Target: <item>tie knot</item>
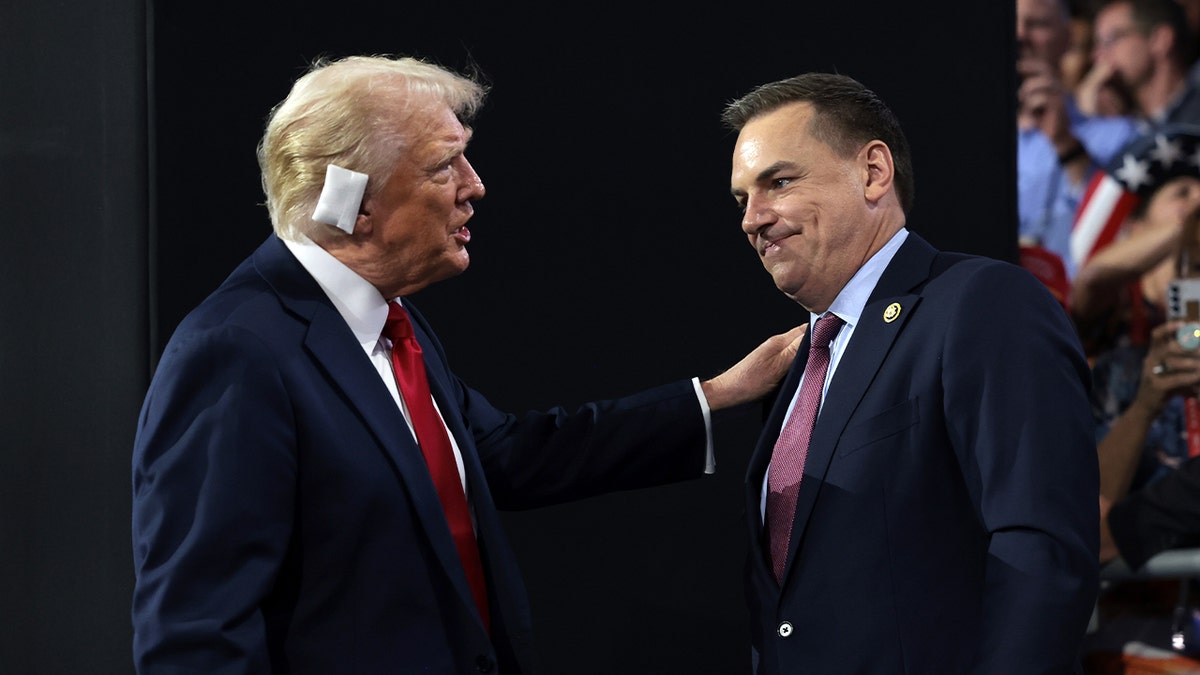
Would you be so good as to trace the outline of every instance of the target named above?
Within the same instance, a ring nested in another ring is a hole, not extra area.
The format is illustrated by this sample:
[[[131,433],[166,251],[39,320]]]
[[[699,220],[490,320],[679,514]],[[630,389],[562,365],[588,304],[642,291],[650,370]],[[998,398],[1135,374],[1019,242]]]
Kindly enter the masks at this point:
[[[813,329],[812,336],[810,341],[812,348],[827,348],[830,344],[843,323],[842,319],[831,313],[818,319]]]
[[[398,303],[390,302],[389,307],[388,317],[385,322],[382,334],[394,343],[404,339],[414,337],[414,332],[407,313]]]

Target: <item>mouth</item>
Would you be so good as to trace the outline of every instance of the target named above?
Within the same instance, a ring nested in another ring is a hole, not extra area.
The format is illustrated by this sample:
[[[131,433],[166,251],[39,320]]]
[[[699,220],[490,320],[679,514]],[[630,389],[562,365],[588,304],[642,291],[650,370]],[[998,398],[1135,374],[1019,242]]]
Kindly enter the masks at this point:
[[[792,235],[785,235],[776,239],[771,239],[765,238],[760,239],[759,248],[760,256],[766,256],[776,251],[782,250],[778,244]]]
[[[471,238],[471,233],[469,229],[465,224],[452,232],[452,237],[464,245],[470,242]]]

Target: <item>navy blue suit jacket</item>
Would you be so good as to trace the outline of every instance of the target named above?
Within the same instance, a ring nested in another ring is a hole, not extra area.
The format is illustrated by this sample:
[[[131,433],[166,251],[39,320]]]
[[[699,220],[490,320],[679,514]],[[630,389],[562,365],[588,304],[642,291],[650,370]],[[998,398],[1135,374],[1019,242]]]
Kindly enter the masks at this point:
[[[983,258],[941,253],[911,232],[876,286],[835,371],[814,430],[800,490],[784,581],[778,585],[766,561],[759,501],[770,454],[807,359],[807,339],[769,417],[748,469],[746,510],[752,546],[746,569],[758,673],[764,675],[816,674],[1013,675],[1072,673],[1096,596],[1098,581],[1098,467],[1088,396],[1090,374],[1073,329],[1061,307],[1038,281],[1017,266]],[[889,323],[886,309],[895,302],[900,314]]]
[[[626,398],[516,417],[496,409],[452,374],[443,350],[419,312],[407,301],[425,357],[432,392],[461,450],[491,599],[492,633],[489,637],[478,615],[422,455],[385,385],[335,307],[280,240],[272,236],[181,324],[165,349],[140,415],[133,459],[133,539],[136,580],[133,609],[135,663],[140,673],[529,673],[533,668],[530,613],[517,566],[496,509],[526,508],[702,475],[707,437],[692,383],[682,381]]]

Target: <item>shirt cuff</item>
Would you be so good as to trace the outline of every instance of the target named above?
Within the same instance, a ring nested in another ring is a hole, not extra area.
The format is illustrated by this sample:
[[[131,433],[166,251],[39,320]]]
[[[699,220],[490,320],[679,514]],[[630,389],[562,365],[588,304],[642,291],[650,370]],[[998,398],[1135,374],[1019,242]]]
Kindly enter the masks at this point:
[[[704,474],[715,474],[715,455],[712,430],[711,413],[707,400],[704,394],[698,377],[693,377],[692,383],[700,405],[704,421],[706,434],[706,450]]]

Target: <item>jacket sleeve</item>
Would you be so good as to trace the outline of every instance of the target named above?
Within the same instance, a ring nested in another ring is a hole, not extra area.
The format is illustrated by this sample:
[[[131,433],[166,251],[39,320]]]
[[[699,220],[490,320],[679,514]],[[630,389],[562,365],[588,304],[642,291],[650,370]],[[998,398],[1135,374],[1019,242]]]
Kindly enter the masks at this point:
[[[295,492],[294,423],[289,402],[271,354],[252,335],[235,328],[222,328],[173,339],[159,365],[142,410],[133,453],[133,555],[136,578],[133,598],[134,662],[138,673],[270,673],[263,609],[291,535]]]
[[[1089,400],[1090,373],[1067,315],[1040,282],[1013,265],[985,265],[967,279],[946,337],[944,371],[948,430],[973,501],[989,539],[985,575],[982,639],[973,673],[1067,673],[1072,671],[1098,591],[1098,466]]]

